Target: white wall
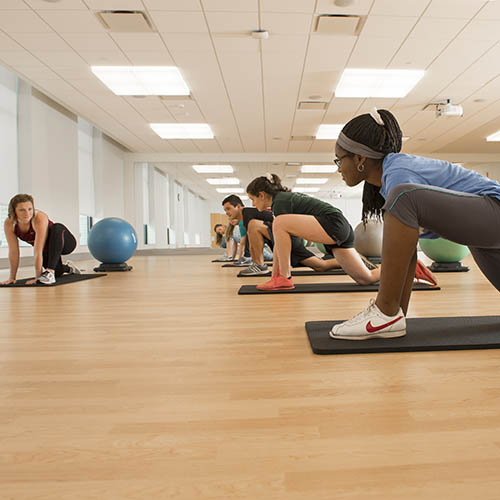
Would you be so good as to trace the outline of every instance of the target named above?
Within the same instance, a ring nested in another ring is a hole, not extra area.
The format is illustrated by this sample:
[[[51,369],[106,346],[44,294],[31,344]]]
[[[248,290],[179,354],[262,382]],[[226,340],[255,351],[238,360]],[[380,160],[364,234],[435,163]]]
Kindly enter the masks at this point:
[[[52,221],[64,223],[79,241],[80,192],[79,183],[78,125],[77,117],[24,82],[19,79],[18,112],[18,169],[13,162],[8,170],[9,175],[17,177],[19,181],[17,191],[33,194],[36,208],[47,213]],[[110,216],[125,217],[124,177],[124,151],[100,132],[95,131],[93,145],[95,208],[94,216],[102,218]],[[22,247],[21,256],[32,256],[32,247]],[[8,256],[8,248],[0,248],[0,258]],[[77,247],[76,252],[87,252],[87,247]]]

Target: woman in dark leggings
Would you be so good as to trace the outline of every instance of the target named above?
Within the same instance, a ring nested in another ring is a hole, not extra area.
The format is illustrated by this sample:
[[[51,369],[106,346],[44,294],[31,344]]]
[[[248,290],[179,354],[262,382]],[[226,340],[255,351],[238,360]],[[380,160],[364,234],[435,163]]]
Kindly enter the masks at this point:
[[[483,273],[496,289],[500,291],[500,187],[499,183],[460,166],[444,161],[399,153],[402,142],[402,133],[394,116],[389,111],[373,109],[371,113],[357,116],[345,125],[336,142],[336,163],[346,184],[352,187],[364,181],[363,204],[363,219],[372,214],[384,214],[384,224],[381,279],[378,295],[365,310],[347,322],[334,326],[330,334],[335,339],[363,340],[376,337],[390,338],[406,335],[406,318],[417,258],[417,245],[421,228],[425,228],[421,237],[441,237],[469,247],[473,257]]]
[[[19,249],[18,238],[34,246],[34,260],[36,276],[35,278],[26,282],[30,285],[39,282],[47,285],[55,283],[57,277],[65,273],[74,274],[80,274],[80,270],[70,261],[62,264],[61,255],[71,254],[76,247],[76,239],[64,225],[59,223],[53,223],[43,211],[35,210],[33,198],[26,194],[19,194],[11,198],[8,209],[8,216],[4,224],[4,230],[9,246],[10,279],[0,284],[8,284],[15,283],[19,262]]]

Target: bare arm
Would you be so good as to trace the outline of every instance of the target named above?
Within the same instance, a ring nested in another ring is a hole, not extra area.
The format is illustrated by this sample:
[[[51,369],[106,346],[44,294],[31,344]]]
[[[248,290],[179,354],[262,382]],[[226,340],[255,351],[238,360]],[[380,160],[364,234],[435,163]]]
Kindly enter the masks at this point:
[[[10,272],[9,279],[1,283],[5,285],[7,284],[16,283],[16,277],[19,264],[19,247],[17,238],[14,232],[14,225],[11,220],[7,218],[4,223],[4,231],[8,243],[9,251],[9,256]]]
[[[34,262],[36,277],[37,280],[42,273],[43,255],[43,251],[47,237],[48,231],[48,217],[45,213],[41,212],[37,212],[33,219],[33,227],[36,233],[34,247]]]

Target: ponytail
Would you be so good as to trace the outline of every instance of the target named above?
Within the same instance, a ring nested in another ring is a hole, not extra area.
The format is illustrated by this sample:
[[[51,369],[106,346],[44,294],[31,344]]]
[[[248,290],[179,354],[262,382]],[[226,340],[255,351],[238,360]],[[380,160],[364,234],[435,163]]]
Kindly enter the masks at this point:
[[[273,196],[279,192],[288,192],[291,190],[281,184],[281,180],[279,176],[275,174],[268,173],[264,176],[256,177],[246,188],[247,193],[253,196],[258,196],[261,191],[269,195]]]

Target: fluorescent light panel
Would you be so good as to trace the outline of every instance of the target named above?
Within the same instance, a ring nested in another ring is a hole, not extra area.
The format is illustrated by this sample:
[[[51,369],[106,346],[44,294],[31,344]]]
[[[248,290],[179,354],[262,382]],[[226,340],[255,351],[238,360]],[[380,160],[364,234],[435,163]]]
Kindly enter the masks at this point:
[[[301,173],[334,173],[338,170],[337,165],[333,164],[331,165],[303,165],[301,168]]]
[[[325,184],[328,180],[328,178],[297,178],[296,180],[296,184],[302,184],[300,185],[309,184]]]
[[[154,132],[158,134],[163,139],[213,139],[214,135],[209,125],[204,123],[152,123],[150,125]]]
[[[214,185],[235,185],[240,184],[240,180],[237,178],[226,177],[224,178],[207,178],[206,180],[209,184]]]
[[[190,94],[190,91],[180,72],[177,67],[173,66],[92,66],[91,70],[111,91],[117,95],[157,95],[186,96]]]
[[[216,191],[220,193],[222,193],[229,194],[229,193],[233,194],[240,193],[244,193],[244,189],[239,187],[236,187],[232,188],[216,188]]]
[[[338,136],[344,125],[345,124],[324,124],[320,125],[316,134],[316,139],[325,140],[337,140]]]
[[[500,142],[500,130],[487,137],[486,140],[488,142]]]
[[[406,96],[416,85],[425,74],[425,70],[390,70],[368,69],[345,69],[335,91],[335,97],[342,98],[401,98]]]
[[[233,167],[230,165],[193,165],[192,168],[198,173],[233,173],[234,171]]]
[[[311,193],[315,193],[320,191],[320,188],[318,187],[294,187],[293,189],[292,187],[292,192]]]

